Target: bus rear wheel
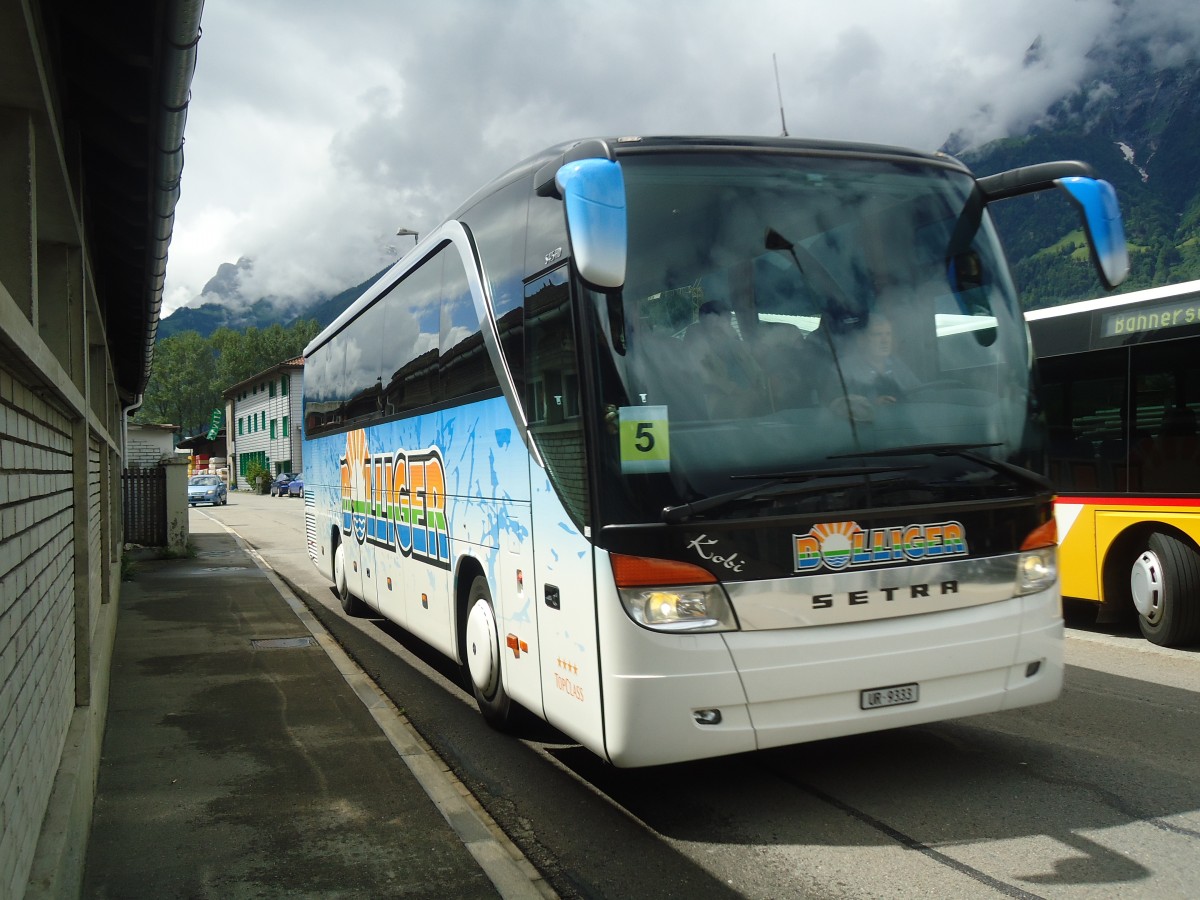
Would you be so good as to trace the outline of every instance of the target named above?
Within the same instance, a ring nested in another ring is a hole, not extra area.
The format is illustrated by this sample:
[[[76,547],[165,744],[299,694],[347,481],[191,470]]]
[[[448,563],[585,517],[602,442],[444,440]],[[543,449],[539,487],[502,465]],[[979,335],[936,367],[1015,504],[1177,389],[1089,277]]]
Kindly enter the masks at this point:
[[[482,715],[491,726],[499,730],[508,730],[512,723],[513,703],[504,688],[501,670],[502,661],[498,625],[486,578],[478,575],[473,579],[468,596],[463,628],[464,671]]]
[[[1192,546],[1167,533],[1155,532],[1150,535],[1143,550],[1134,559],[1130,573],[1130,588],[1141,632],[1146,639],[1156,644],[1169,647],[1187,644],[1200,637],[1200,555]]]
[[[335,587],[345,614],[352,616],[361,616],[366,614],[367,608],[363,602],[351,592],[346,569],[346,562],[344,546],[340,540],[335,540],[333,556],[334,562],[334,577]]]

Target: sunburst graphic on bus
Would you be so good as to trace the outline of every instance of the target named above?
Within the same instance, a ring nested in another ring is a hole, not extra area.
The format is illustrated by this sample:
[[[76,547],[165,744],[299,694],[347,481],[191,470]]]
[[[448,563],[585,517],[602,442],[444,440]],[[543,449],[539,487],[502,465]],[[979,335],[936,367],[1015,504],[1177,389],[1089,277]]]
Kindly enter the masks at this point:
[[[395,450],[381,453],[370,453],[364,431],[360,429],[347,434],[346,454],[340,460],[342,495],[342,532],[362,544],[366,542],[442,568],[450,568],[449,530],[445,493],[446,479],[442,451],[434,445],[420,451]]]
[[[802,543],[797,539],[797,562],[798,568],[802,557],[807,561],[814,561],[818,564],[823,563],[826,567],[836,570],[844,568],[850,563],[854,537],[863,531],[855,522],[821,523],[813,527],[807,537],[811,539]]]

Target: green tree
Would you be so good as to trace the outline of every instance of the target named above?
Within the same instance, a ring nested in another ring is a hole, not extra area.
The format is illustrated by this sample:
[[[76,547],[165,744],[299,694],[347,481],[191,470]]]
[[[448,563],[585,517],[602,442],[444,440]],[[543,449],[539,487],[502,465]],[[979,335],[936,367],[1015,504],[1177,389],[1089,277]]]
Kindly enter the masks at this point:
[[[263,329],[252,327],[243,332],[227,328],[218,329],[207,340],[194,331],[184,331],[158,342],[150,378],[136,421],[177,424],[185,435],[195,434],[207,427],[212,410],[224,406],[223,394],[229,387],[301,354],[305,346],[321,330],[315,319],[304,319],[286,327],[275,324]]]
[[[212,345],[195,332],[182,332],[157,343],[150,378],[137,417],[137,421],[176,424],[184,434],[195,433],[208,423],[212,410],[221,405],[220,393],[213,390],[216,365]]]

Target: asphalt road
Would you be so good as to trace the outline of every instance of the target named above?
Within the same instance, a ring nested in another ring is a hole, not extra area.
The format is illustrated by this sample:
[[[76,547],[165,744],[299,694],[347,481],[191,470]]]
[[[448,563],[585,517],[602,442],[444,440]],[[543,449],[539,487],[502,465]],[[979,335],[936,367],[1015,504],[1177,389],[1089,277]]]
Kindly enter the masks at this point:
[[[190,515],[216,518],[241,535],[310,602],[319,618],[391,698],[563,897],[906,897],[1193,898],[1200,887],[1200,652],[1154,648],[1134,632],[1104,632],[1084,627],[1068,628],[1066,689],[1058,702],[1033,708],[711,761],[644,770],[616,770],[542,724],[532,721],[519,739],[494,733],[482,722],[453,665],[382,619],[348,619],[304,549],[303,501],[232,493],[228,507],[195,509]]]

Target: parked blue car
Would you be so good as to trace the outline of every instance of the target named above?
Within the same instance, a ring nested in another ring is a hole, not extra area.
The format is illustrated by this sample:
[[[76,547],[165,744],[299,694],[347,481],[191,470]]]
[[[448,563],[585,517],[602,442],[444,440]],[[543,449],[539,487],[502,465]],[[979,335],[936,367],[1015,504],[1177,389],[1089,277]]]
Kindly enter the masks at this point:
[[[304,491],[304,485],[303,476],[298,474],[291,480],[287,486],[287,492],[289,497],[303,497]]]
[[[188,498],[189,506],[194,506],[200,503],[209,503],[213,505],[228,505],[228,490],[226,485],[220,477],[216,475],[201,474],[190,477],[188,483]]]
[[[271,483],[270,494],[273,497],[284,497],[288,495],[288,484],[299,475],[289,472],[279,473]]]

